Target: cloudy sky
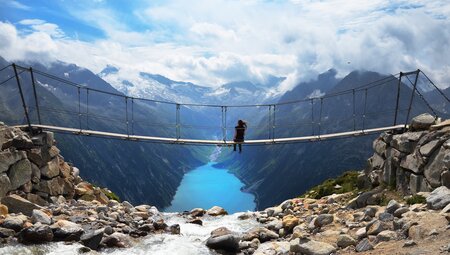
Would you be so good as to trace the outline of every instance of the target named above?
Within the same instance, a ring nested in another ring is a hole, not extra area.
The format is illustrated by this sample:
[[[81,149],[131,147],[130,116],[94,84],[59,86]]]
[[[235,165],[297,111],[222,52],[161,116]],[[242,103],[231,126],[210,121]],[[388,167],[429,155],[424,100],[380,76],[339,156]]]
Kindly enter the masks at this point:
[[[56,60],[74,63],[98,73],[108,64],[121,68],[123,76],[134,75],[139,71],[161,74],[175,80],[190,81],[201,85],[216,86],[229,81],[246,80],[262,82],[270,75],[288,77],[279,89],[288,90],[300,81],[305,81],[331,68],[336,68],[341,76],[356,68],[386,73],[422,69],[442,87],[450,86],[450,1],[392,0],[388,1],[374,0],[359,1],[343,0],[316,1],[312,0],[241,0],[171,0],[167,1],[151,0],[122,1],[118,0],[60,0],[50,1],[0,0],[0,55],[9,60],[35,60],[49,64]]]

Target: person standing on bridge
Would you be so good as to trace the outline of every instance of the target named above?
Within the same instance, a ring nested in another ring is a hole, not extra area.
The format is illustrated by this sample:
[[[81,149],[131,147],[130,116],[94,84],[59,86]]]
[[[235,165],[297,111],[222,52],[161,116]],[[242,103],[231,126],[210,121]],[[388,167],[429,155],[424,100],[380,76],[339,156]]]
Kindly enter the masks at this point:
[[[236,150],[236,144],[238,144],[239,148],[239,153],[242,153],[242,144],[244,141],[245,131],[247,127],[247,123],[242,120],[238,120],[238,123],[236,127],[235,125],[235,130],[234,137],[233,141],[236,142],[233,144],[234,150],[235,152]]]

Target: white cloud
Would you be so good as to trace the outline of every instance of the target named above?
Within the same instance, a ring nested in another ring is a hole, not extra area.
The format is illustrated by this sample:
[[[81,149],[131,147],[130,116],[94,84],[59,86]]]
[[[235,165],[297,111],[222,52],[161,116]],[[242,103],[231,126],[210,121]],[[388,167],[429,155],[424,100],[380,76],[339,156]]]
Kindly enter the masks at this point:
[[[72,16],[103,31],[107,38],[89,42],[68,38],[58,26],[41,20],[23,20],[18,24],[32,30],[25,34],[9,23],[0,23],[0,54],[8,58],[41,58],[57,59],[78,64],[99,73],[108,63],[127,71],[117,74],[132,79],[140,71],[162,74],[174,80],[189,81],[203,85],[216,86],[226,82],[237,80],[264,81],[269,74],[288,77],[280,86],[279,91],[289,90],[299,82],[308,80],[331,68],[337,69],[340,77],[355,69],[373,70],[384,73],[395,73],[419,68],[425,71],[440,85],[446,85],[450,79],[450,43],[450,4],[443,1],[394,1],[374,0],[363,4],[359,2],[338,0],[324,1],[292,1],[288,2],[205,0],[192,1],[172,0],[135,11],[134,14],[139,21],[151,25],[151,29],[137,32],[122,22],[112,10],[94,8],[88,5],[83,8],[69,8]]]
[[[0,3],[3,4],[5,3],[10,6],[17,9],[25,10],[29,10],[32,9],[28,6],[23,4],[18,1],[14,0],[8,0],[4,1],[1,1]]]

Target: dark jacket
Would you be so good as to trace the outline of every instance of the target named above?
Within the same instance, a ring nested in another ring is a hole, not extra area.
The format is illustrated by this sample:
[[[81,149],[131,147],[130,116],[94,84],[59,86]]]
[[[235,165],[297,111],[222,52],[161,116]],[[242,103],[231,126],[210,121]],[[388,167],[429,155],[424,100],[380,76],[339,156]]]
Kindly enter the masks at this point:
[[[235,134],[234,141],[237,142],[243,142],[244,140],[245,133],[246,127],[244,126],[236,126],[235,129]]]

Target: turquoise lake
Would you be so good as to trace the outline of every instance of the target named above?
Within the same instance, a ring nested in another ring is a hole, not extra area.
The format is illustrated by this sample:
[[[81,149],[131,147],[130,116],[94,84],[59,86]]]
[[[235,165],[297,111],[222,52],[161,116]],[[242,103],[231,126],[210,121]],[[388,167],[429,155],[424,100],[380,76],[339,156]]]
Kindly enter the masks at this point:
[[[256,206],[253,194],[243,192],[240,190],[244,185],[237,177],[227,171],[227,169],[222,169],[213,167],[214,163],[210,162],[191,171],[185,174],[170,206],[164,209],[165,212],[180,212],[193,209],[198,207],[208,209],[216,205],[222,207],[230,213],[246,211],[253,211]]]

